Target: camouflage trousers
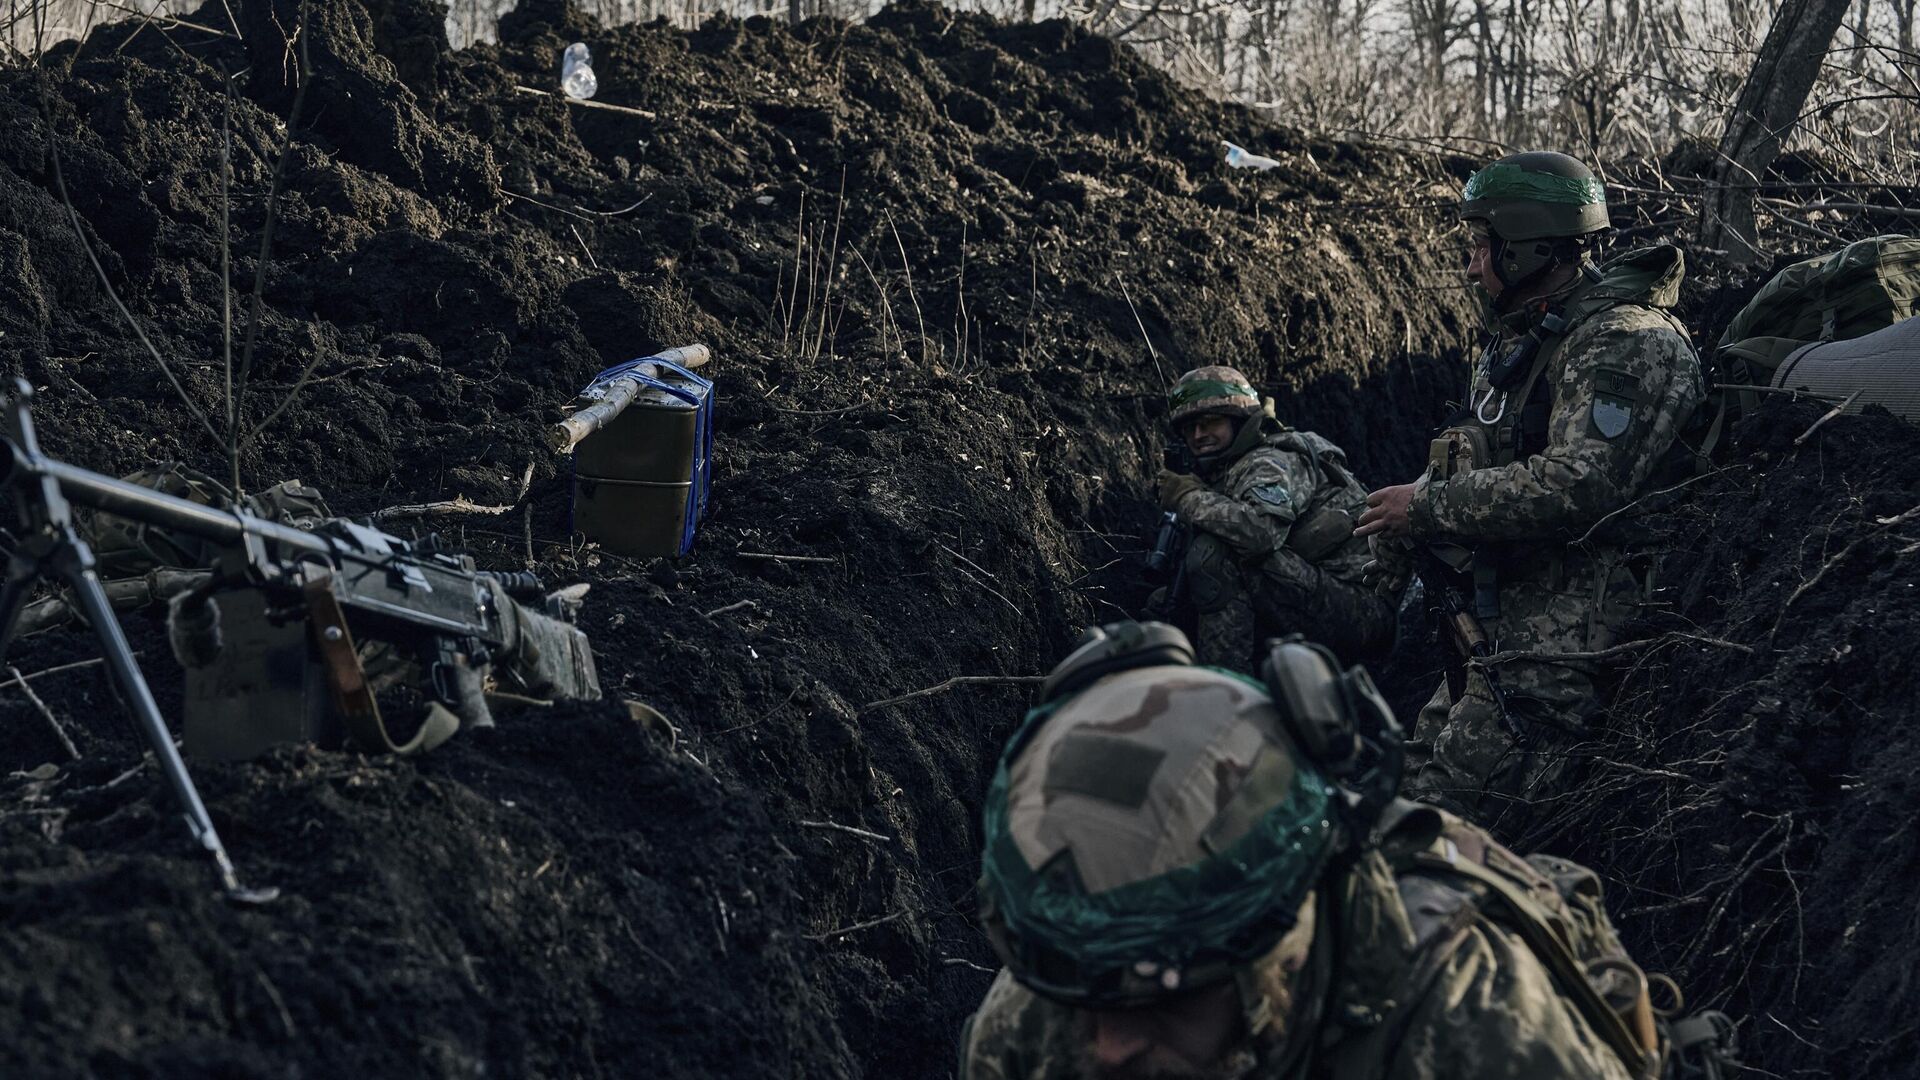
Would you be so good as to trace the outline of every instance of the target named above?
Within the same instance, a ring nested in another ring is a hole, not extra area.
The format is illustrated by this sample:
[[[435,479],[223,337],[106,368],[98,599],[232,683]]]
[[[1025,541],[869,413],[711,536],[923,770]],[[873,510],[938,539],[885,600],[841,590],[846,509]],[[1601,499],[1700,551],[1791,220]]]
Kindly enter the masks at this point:
[[[1239,562],[1228,545],[1208,532],[1196,532],[1188,547],[1185,565],[1188,594],[1196,614],[1195,650],[1198,662],[1244,672],[1257,671],[1257,650],[1264,638],[1299,633],[1331,648],[1349,664],[1390,649],[1396,628],[1392,602],[1373,589],[1343,580],[1285,548],[1252,565]]]
[[[1569,762],[1584,754],[1598,707],[1594,664],[1576,659],[1554,659],[1555,654],[1592,652],[1608,647],[1633,613],[1640,586],[1632,573],[1610,561],[1586,564],[1577,575],[1544,574],[1500,582],[1500,615],[1482,621],[1498,652],[1537,654],[1497,664],[1494,669],[1507,704],[1510,721],[1501,716],[1481,670],[1468,670],[1458,701],[1444,680],[1418,715],[1409,746],[1403,795],[1443,807],[1490,828],[1510,830],[1556,794]]]

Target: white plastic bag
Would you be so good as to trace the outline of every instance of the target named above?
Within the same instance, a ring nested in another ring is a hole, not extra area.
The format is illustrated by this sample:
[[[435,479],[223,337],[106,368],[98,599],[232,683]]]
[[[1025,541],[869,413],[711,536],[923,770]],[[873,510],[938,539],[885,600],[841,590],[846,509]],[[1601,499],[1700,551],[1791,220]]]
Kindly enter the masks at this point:
[[[591,66],[591,56],[585,43],[575,42],[567,47],[563,55],[561,78],[562,89],[567,96],[574,99],[591,99],[597,91],[597,78]]]
[[[1280,162],[1272,158],[1252,153],[1233,143],[1223,141],[1222,145],[1226,148],[1225,160],[1230,167],[1241,168],[1251,168],[1264,171],[1277,167]]]

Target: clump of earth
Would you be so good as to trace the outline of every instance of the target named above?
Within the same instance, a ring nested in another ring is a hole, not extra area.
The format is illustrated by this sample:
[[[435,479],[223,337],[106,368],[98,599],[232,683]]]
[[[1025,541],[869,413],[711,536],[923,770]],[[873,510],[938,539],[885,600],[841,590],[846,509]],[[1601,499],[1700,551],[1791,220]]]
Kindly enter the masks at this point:
[[[12,690],[0,702],[0,1071],[9,1076],[948,1076],[957,1024],[983,994],[995,962],[973,919],[980,793],[1031,686],[1082,626],[1139,610],[1165,382],[1191,365],[1231,362],[1269,389],[1282,416],[1345,444],[1365,480],[1410,478],[1463,375],[1478,318],[1439,213],[1473,162],[1313,139],[1184,91],[1125,49],[1060,22],[1018,25],[906,3],[861,24],[715,19],[699,30],[601,26],[568,5],[532,0],[501,22],[501,43],[450,52],[434,4],[315,0],[298,48],[299,3],[211,3],[181,25],[118,23],[0,75],[0,353],[36,389],[34,412],[49,451],[108,474],[174,459],[226,478],[233,425],[243,486],[303,478],[346,514],[458,497],[514,512],[428,519],[488,565],[592,584],[585,615],[609,701],[503,715],[501,731],[405,760],[302,748],[192,770],[246,879],[285,892],[257,909],[222,901],[78,629],[24,638],[6,658],[31,684],[82,754],[69,761],[38,705]],[[1902,711],[1914,678],[1897,627],[1913,611],[1905,524],[1879,524],[1916,496],[1911,431],[1887,417],[1836,420],[1793,447],[1812,416],[1766,411],[1741,432],[1744,466],[1704,478],[1669,517],[1675,591],[1646,634],[1690,633],[1626,658],[1620,744],[1538,837],[1600,867],[1638,951],[1736,1014],[1764,1067],[1886,1074],[1913,1054],[1912,1037],[1884,1024],[1908,990],[1912,793]],[[638,561],[605,553],[571,531],[567,464],[546,450],[545,427],[607,365],[692,341],[710,345],[720,407],[712,508],[689,557]],[[124,620],[165,712],[178,715],[181,683],[153,613]],[[555,97],[562,49],[590,44],[603,109]],[[1386,674],[1397,701],[1423,698],[1438,658],[1411,648]],[[1228,169],[1221,139],[1281,162],[1266,173]],[[168,368],[145,351],[96,275],[88,250]],[[228,425],[227,341],[246,384]],[[886,704],[955,676],[1005,677]],[[636,722],[623,698],[659,709],[667,725]]]

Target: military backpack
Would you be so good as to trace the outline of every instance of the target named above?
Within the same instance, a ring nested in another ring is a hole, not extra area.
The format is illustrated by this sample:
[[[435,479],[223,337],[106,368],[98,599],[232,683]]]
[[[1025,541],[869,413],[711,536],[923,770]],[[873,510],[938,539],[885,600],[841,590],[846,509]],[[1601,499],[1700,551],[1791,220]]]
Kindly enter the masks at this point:
[[[1920,400],[1913,395],[1913,328],[1889,329],[1920,314],[1920,237],[1882,234],[1789,266],[1771,278],[1735,316],[1719,339],[1710,369],[1717,393],[1712,424],[1703,449],[1713,452],[1727,425],[1757,408],[1762,397],[1775,392],[1803,390],[1813,397],[1852,400],[1852,405],[1880,404],[1920,417]],[[1835,342],[1853,342],[1853,347],[1835,347]]]

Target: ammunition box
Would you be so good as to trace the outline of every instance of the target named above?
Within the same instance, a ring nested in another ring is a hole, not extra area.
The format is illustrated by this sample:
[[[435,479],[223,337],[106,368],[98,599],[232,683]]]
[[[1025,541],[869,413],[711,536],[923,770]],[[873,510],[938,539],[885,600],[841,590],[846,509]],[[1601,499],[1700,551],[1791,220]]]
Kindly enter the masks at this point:
[[[574,449],[573,527],[612,554],[633,557],[677,556],[691,549],[695,528],[707,501],[711,450],[713,396],[710,382],[687,373],[667,372],[657,379],[642,379],[643,387],[628,406],[606,426],[583,439]]]

